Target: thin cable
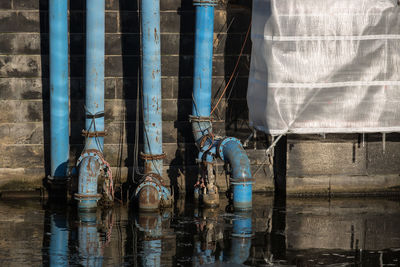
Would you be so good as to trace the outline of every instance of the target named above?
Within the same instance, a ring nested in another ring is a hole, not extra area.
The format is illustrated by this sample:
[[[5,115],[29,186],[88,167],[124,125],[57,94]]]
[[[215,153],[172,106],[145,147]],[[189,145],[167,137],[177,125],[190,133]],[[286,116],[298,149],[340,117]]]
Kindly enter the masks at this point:
[[[233,71],[228,82],[225,87],[221,95],[216,104],[212,110],[210,114],[211,116],[219,104],[222,99],[234,76],[234,75],[236,72],[241,58],[250,32],[251,26],[251,22],[247,31],[245,39],[243,44],[237,61]]]

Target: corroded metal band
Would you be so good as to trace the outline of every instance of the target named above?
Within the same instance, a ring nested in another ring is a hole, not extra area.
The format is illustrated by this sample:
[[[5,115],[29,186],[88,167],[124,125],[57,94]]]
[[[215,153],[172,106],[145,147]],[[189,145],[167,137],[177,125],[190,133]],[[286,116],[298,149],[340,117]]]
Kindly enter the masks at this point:
[[[82,136],[87,137],[103,137],[107,135],[106,131],[97,131],[91,132],[84,130],[82,130]]]
[[[86,114],[86,118],[90,119],[94,119],[104,117],[105,115],[105,113],[103,112],[95,114],[94,115],[92,114]]]
[[[91,199],[99,199],[101,198],[101,194],[87,195],[75,193],[74,196],[74,197],[76,200]]]
[[[230,178],[230,183],[233,184],[251,184],[255,183],[255,179],[253,178],[239,178],[241,179],[234,178]]]
[[[211,132],[203,136],[199,144],[201,148],[204,146],[207,140],[211,140],[211,144],[213,142],[215,137],[214,136]]]
[[[216,6],[218,2],[218,0],[193,0],[193,5],[196,6]]]
[[[189,118],[189,122],[212,122],[212,118],[210,117],[200,116],[196,116],[190,115]]]
[[[166,154],[165,153],[159,154],[146,154],[142,152],[140,154],[140,158],[146,160],[160,160],[165,158],[166,156]]]

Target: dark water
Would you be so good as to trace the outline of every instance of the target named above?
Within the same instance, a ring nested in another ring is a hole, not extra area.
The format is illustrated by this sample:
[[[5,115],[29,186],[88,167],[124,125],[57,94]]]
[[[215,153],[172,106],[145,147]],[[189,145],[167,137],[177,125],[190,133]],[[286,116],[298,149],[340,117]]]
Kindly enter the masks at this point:
[[[257,195],[254,198],[254,208],[252,212],[242,213],[233,213],[224,199],[218,209],[199,209],[188,201],[178,200],[174,209],[159,213],[139,213],[132,208],[118,204],[112,209],[88,213],[78,213],[73,205],[62,207],[57,203],[49,204],[36,200],[0,201],[0,266],[166,266],[186,266],[208,264],[216,266],[237,266],[241,265],[270,266],[400,266],[400,201],[384,199],[291,199],[285,200]]]

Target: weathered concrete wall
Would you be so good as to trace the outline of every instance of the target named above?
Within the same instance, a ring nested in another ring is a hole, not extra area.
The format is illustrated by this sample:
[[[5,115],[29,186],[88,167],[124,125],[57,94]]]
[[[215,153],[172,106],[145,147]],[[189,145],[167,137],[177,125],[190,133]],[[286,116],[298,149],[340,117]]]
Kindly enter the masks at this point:
[[[48,172],[49,158],[49,111],[48,48],[48,0],[9,0],[0,2],[0,186],[4,189],[23,186],[27,188],[38,185]],[[162,83],[163,105],[163,132],[164,150],[167,155],[165,173],[173,182],[178,181],[191,190],[197,171],[195,160],[197,150],[193,143],[191,128],[188,122],[188,116],[191,112],[191,105],[194,39],[194,9],[190,0],[161,0]],[[118,180],[124,180],[132,175],[133,155],[135,128],[137,76],[140,59],[140,44],[138,0],[106,0],[105,114],[107,135],[105,139],[105,157],[113,167]],[[222,1],[215,12],[215,51],[213,71],[213,95],[218,95],[231,74],[251,19],[251,1]],[[69,6],[70,32],[70,111],[71,127],[70,132],[71,156],[70,165],[74,164],[81,151],[84,140],[80,133],[84,126],[85,64],[85,0],[70,0]],[[239,66],[239,75],[234,85],[229,101],[223,101],[216,113],[215,132],[220,135],[230,134],[245,140],[251,133],[247,124],[246,90],[251,43],[249,40]],[[272,188],[272,179],[267,167],[266,172],[259,170],[260,189]],[[252,155],[253,168],[264,159],[259,159],[260,151],[255,151]],[[225,187],[225,176],[221,174],[220,185]],[[184,173],[187,177],[179,177],[180,173]],[[223,173],[220,165],[219,174]]]
[[[292,135],[288,137],[287,146],[287,189],[289,193],[304,194],[339,194],[349,192],[362,194],[367,193],[376,193],[386,191],[398,191],[400,184],[400,135],[395,133],[390,134],[386,134],[386,141],[384,145],[382,138],[382,134],[365,134],[363,142],[362,134],[330,134],[325,137],[313,135],[305,136]]]

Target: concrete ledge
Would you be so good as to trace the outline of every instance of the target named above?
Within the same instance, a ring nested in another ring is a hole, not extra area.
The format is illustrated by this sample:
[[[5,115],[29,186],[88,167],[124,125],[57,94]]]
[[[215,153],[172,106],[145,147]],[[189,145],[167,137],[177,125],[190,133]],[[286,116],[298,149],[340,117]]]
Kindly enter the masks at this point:
[[[372,176],[325,176],[303,177],[287,177],[287,191],[288,195],[297,196],[330,196],[353,195],[377,195],[400,194],[400,175],[376,175]],[[43,180],[45,177],[45,172],[44,168],[0,168],[0,191],[27,190],[34,190],[43,186]],[[179,166],[169,167],[165,166],[163,175],[166,179],[166,184],[169,184],[171,179],[178,183],[182,189],[190,192],[195,182],[197,175],[197,166],[186,166],[186,170],[183,176],[178,172]],[[255,183],[253,187],[253,192],[273,192],[274,188],[272,173],[266,173],[259,171],[255,178]],[[115,181],[124,182],[131,178],[127,176],[134,170],[129,171],[128,167],[117,168],[113,166],[112,170]],[[222,166],[218,166],[217,173],[217,183],[221,192],[225,192],[227,188],[226,179]],[[253,173],[258,166],[252,165]]]
[[[38,188],[42,187],[44,176],[45,178],[45,172],[44,168],[34,168],[30,169],[22,168],[0,168],[0,191],[26,190],[34,190]]]
[[[400,194],[400,176],[396,174],[394,175],[385,175],[363,176],[325,176],[303,177],[287,177],[287,191],[288,195],[314,195],[323,196],[346,195],[346,194],[353,195],[379,195],[396,193]]]

